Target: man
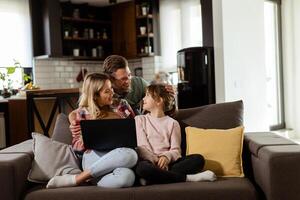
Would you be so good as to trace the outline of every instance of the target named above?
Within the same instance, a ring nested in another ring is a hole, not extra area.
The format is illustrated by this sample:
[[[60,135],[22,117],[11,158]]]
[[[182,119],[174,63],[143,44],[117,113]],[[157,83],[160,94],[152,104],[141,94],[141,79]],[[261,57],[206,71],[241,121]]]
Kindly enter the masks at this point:
[[[140,105],[141,101],[145,95],[145,89],[148,84],[143,78],[136,76],[132,76],[132,75],[128,66],[128,61],[124,57],[117,55],[111,55],[106,58],[103,65],[105,74],[109,75],[116,97],[119,98],[126,99],[133,109],[137,115]]]
[[[111,55],[106,58],[103,65],[105,74],[109,75],[116,97],[119,98],[126,99],[136,114],[140,114],[140,103],[145,95],[145,88],[149,85],[147,81],[140,77],[136,76],[132,76],[132,75],[128,66],[128,61],[124,57],[117,55]],[[174,95],[175,93],[173,87],[170,85],[166,85],[167,91]]]

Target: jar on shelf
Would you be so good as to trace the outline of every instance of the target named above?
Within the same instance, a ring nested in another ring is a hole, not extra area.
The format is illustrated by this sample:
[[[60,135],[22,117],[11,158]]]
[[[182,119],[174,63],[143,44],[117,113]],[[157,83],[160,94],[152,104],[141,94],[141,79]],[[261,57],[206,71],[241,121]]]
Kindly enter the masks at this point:
[[[145,35],[146,33],[146,27],[145,26],[141,26],[140,29],[140,33],[141,35]]]
[[[104,53],[103,48],[100,44],[97,48],[98,50],[98,57],[103,58],[104,57]]]
[[[141,11],[143,16],[144,16],[148,15],[149,11],[149,5],[146,3],[142,3],[141,6]]]
[[[74,50],[73,48],[73,56],[77,57],[78,56],[80,55],[80,49],[79,48],[75,48]]]
[[[97,49],[96,48],[92,48],[92,57],[97,57]]]
[[[84,35],[82,36],[86,39],[90,38],[89,37],[89,31],[86,27],[84,30]]]
[[[73,32],[73,38],[78,38],[79,36],[79,31],[75,29]]]
[[[104,40],[108,39],[108,35],[107,34],[106,29],[103,29],[103,33],[102,37]]]
[[[89,29],[89,37],[90,39],[94,39],[94,29]]]
[[[74,9],[73,12],[73,18],[80,18],[80,10],[78,9]]]
[[[64,38],[69,38],[69,32],[70,31],[66,30],[64,32]]]
[[[100,33],[101,32],[97,31],[96,36],[97,39],[101,39]]]

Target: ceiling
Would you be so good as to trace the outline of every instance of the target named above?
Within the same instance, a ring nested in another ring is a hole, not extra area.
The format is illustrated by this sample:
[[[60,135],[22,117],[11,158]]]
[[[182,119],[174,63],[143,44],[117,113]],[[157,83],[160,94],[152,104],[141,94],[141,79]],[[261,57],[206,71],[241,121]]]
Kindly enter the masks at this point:
[[[112,5],[110,2],[109,4],[110,0],[60,0],[61,2],[65,2],[69,1],[75,4],[84,3],[88,3],[89,5],[98,6],[105,6]],[[116,3],[121,3],[129,1],[132,1],[130,0],[114,0],[118,2]]]

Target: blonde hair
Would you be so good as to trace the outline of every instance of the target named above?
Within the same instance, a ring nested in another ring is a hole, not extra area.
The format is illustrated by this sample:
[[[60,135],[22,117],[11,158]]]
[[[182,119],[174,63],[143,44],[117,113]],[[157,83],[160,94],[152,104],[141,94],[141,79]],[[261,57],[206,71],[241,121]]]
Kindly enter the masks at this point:
[[[163,84],[151,84],[153,85],[149,85],[146,90],[151,96],[155,101],[159,101],[159,98],[162,98],[163,102],[163,109],[165,114],[168,115],[172,115],[175,113],[176,109],[176,105],[175,98],[172,94],[167,91],[165,87],[167,85]]]
[[[99,96],[100,91],[104,85],[106,80],[109,80],[109,77],[107,75],[99,73],[92,73],[85,76],[82,88],[82,93],[79,100],[79,107],[84,108],[82,107],[86,108],[91,115],[92,119],[96,119],[103,118],[107,115],[107,111],[109,110],[109,106],[108,105],[106,109],[104,108],[100,109],[96,101]]]

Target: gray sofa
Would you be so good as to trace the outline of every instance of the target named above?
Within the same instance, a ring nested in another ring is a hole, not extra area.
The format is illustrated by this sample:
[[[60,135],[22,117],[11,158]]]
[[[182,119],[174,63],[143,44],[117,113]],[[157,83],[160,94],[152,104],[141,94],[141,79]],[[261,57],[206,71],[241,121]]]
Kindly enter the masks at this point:
[[[28,140],[16,145],[0,151],[0,173],[1,199],[6,200],[16,200],[20,199],[31,200],[91,200],[93,199],[102,200],[193,200],[205,199],[206,200],[214,199],[231,200],[248,200],[265,199],[272,200],[295,199],[300,199],[300,191],[298,188],[300,184],[300,146],[286,139],[271,133],[265,133],[246,133],[245,136],[243,150],[243,162],[245,178],[220,178],[214,182],[191,182],[160,185],[140,186],[136,186],[131,188],[115,189],[106,189],[89,185],[85,186],[53,189],[46,189],[44,185],[33,184],[27,181],[27,176],[30,169],[33,157],[32,148],[32,140]],[[189,109],[179,110],[175,117],[180,123],[183,130],[186,125],[205,128],[220,128],[224,129],[236,127],[243,123],[243,105],[242,101],[210,105]],[[70,144],[71,137],[68,127],[67,118],[60,115],[57,120],[54,132],[53,139]],[[182,141],[183,148],[185,148],[185,140]],[[183,132],[183,136],[183,140],[185,136]]]

